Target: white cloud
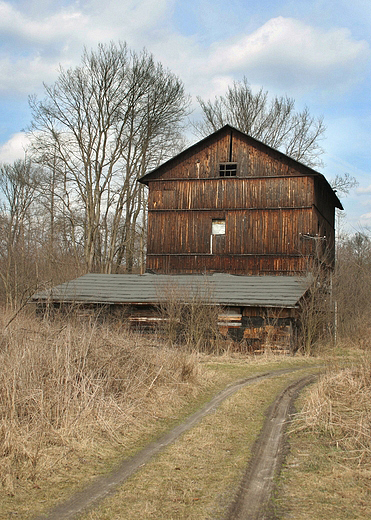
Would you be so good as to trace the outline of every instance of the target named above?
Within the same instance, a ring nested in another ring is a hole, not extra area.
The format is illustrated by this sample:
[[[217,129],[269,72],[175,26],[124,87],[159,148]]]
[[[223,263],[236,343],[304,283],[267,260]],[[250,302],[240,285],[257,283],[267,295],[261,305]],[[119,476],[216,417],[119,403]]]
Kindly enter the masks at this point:
[[[42,81],[51,82],[55,80],[60,64],[66,67],[79,63],[84,46],[94,49],[99,42],[108,42],[114,40],[126,40],[131,45],[141,48],[146,42],[146,34],[155,29],[157,24],[164,19],[166,13],[173,0],[125,0],[87,1],[77,2],[65,7],[54,6],[54,12],[50,13],[43,1],[33,2],[28,10],[26,5],[20,10],[14,7],[11,3],[0,0],[0,33],[1,37],[0,54],[0,90],[4,93],[29,93],[41,86]],[[35,4],[39,4],[41,10],[37,11]]]
[[[271,19],[251,34],[237,34],[233,40],[215,42],[210,48],[204,48],[200,43],[202,35],[185,36],[175,31],[171,24],[172,10],[176,0],[105,0],[82,0],[64,7],[59,7],[50,3],[37,0],[19,10],[10,2],[0,1],[0,32],[2,39],[0,55],[0,89],[5,93],[10,91],[31,92],[44,81],[51,82],[56,78],[59,62],[66,66],[78,63],[84,46],[95,47],[97,43],[120,39],[128,42],[129,46],[139,49],[145,46],[161,61],[182,77],[191,92],[203,96],[219,94],[227,79],[246,74],[252,83],[264,86],[270,90],[282,89],[295,96],[298,90],[320,88],[327,90],[345,90],[361,77],[365,63],[369,58],[369,47],[366,41],[355,41],[347,29],[318,29],[292,18],[279,17]]]
[[[25,159],[25,152],[28,145],[29,141],[25,133],[19,132],[20,133],[13,134],[9,140],[5,143],[0,146],[0,163],[13,163],[16,159]]]
[[[321,103],[349,91],[356,83],[361,81],[367,71],[371,54],[369,44],[364,40],[357,41],[352,36],[349,30],[344,28],[319,29],[292,18],[277,17],[270,20],[255,31],[247,35],[240,33],[226,41],[217,41],[208,48],[203,47],[200,35],[186,37],[173,32],[169,29],[157,32],[157,39],[151,42],[150,50],[184,80],[189,91],[204,98],[210,98],[225,92],[226,88],[232,81],[246,75],[250,83],[258,87],[262,86],[274,94],[286,93],[298,99],[317,99]]]
[[[357,194],[361,195],[364,194],[371,194],[371,185],[369,185],[365,187],[359,187],[355,190]]]
[[[139,31],[142,33],[164,21],[175,0],[142,0],[138,2],[138,0],[108,0],[104,2],[100,0],[92,0],[89,2],[83,2],[84,6],[84,12],[88,13],[97,23],[109,24],[110,28],[119,26],[122,30],[128,31],[133,34]]]
[[[371,227],[371,213],[364,213],[366,214],[362,214],[359,218],[359,223],[361,227],[367,227],[367,228]]]
[[[218,70],[226,72],[246,70],[249,74],[260,79],[261,84],[275,84],[292,91],[297,87],[310,89],[315,88],[345,90],[362,76],[364,64],[369,60],[370,50],[367,41],[356,41],[352,38],[349,29],[335,29],[325,30],[312,27],[292,18],[284,18],[280,16],[270,20],[253,33],[243,37],[239,36],[232,41],[224,43],[217,43],[213,45],[209,66],[210,72]]]
[[[43,12],[41,3],[41,10],[35,15],[34,8],[30,11],[20,11],[13,7],[10,2],[0,1],[0,31],[3,36],[16,39],[16,43],[20,45],[25,42],[32,44],[50,44],[67,40],[81,41],[88,45],[95,44],[99,41],[111,40],[117,38],[126,39],[126,35],[142,34],[149,29],[153,28],[164,19],[170,4],[169,0],[125,0],[112,0],[100,1],[92,0],[73,3],[66,7],[55,6],[55,12],[51,14],[47,11]]]
[[[32,44],[45,44],[68,37],[75,31],[84,31],[89,23],[88,17],[81,12],[70,8],[65,8],[54,14],[35,19],[15,9],[8,3],[4,2],[0,2],[0,30],[3,36],[9,36],[17,39],[18,45],[26,41]]]

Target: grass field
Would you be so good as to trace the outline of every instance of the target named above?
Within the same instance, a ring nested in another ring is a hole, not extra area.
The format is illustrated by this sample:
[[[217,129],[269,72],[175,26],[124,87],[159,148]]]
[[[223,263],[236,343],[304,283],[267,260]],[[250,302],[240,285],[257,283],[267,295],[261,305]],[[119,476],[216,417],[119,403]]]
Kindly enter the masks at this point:
[[[120,326],[95,322],[79,322],[71,318],[44,322],[21,314],[5,329],[8,318],[4,313],[0,336],[0,438],[1,518],[31,518],[87,484],[97,475],[109,472],[118,461],[134,453],[189,415],[229,383],[240,378],[281,367],[301,366],[306,370],[325,359],[266,355],[255,357],[228,354],[213,356],[166,347],[154,338],[133,335]],[[370,382],[371,366],[369,359],[338,350],[342,356],[327,356],[328,373],[298,402],[298,413],[290,438],[291,450],[276,492],[275,507],[281,518],[365,518],[370,489]],[[252,444],[262,425],[265,410],[289,376],[285,375],[244,389],[224,403],[216,413],[207,417],[125,484],[119,493],[86,518],[195,518],[221,517],[246,464]]]

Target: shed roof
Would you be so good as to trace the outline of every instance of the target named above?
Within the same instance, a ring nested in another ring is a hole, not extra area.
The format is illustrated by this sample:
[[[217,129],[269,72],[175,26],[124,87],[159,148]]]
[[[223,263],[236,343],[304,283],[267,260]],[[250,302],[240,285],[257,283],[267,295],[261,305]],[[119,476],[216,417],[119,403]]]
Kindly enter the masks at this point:
[[[214,304],[233,306],[253,306],[294,308],[307,290],[311,282],[311,276],[240,276],[222,273],[217,273],[209,275],[164,275],[147,273],[143,275],[133,274],[88,274],[50,289],[37,293],[32,297],[32,301],[38,301],[110,304],[157,304],[165,300],[170,296],[186,300],[195,296]]]

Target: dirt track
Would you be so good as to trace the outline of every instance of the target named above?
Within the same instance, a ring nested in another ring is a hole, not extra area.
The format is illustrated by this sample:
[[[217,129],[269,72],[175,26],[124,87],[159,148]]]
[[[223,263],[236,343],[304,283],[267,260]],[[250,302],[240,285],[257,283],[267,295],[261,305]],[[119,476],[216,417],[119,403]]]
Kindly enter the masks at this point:
[[[301,377],[295,382],[290,384],[278,397],[270,409],[261,434],[255,445],[254,456],[250,464],[236,499],[229,513],[228,520],[243,519],[251,520],[265,517],[264,511],[268,502],[273,485],[273,478],[279,469],[281,458],[284,428],[286,420],[293,402],[300,389],[314,379],[310,377]],[[103,499],[115,493],[117,487],[144,465],[154,456],[199,422],[206,415],[214,410],[226,399],[243,387],[265,379],[302,369],[300,368],[291,368],[262,373],[236,382],[230,385],[182,423],[150,444],[131,458],[124,460],[116,471],[107,476],[98,478],[89,486],[66,501],[58,505],[47,514],[37,517],[37,519],[61,520],[75,518],[84,511],[94,508]]]
[[[314,376],[307,376],[289,385],[277,398],[269,410],[261,433],[254,447],[253,456],[241,485],[239,492],[226,520],[256,520],[271,517],[269,506],[275,476],[279,473],[283,458],[283,448],[285,427],[293,402],[303,387],[315,380]]]

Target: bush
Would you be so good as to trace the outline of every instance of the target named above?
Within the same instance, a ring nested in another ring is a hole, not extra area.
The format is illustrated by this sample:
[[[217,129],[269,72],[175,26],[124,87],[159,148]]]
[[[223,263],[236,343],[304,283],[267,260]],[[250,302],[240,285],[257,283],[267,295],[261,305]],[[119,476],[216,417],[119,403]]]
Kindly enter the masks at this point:
[[[218,353],[222,345],[222,337],[219,330],[218,320],[221,310],[219,306],[213,303],[212,295],[210,289],[207,284],[189,288],[168,284],[166,287],[162,288],[159,295],[160,299],[160,303],[158,308],[161,319],[160,333],[164,334],[164,338],[170,346],[181,345],[187,349],[199,352],[214,353]]]

